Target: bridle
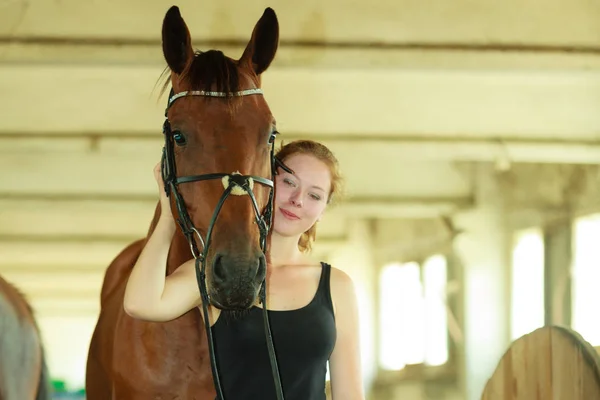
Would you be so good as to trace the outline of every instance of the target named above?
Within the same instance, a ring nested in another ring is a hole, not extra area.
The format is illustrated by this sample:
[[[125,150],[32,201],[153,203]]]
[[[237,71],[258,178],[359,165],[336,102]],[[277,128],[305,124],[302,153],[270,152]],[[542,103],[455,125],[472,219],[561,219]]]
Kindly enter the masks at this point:
[[[184,91],[176,94],[171,90],[165,113],[165,121],[163,125],[163,132],[165,139],[161,162],[161,172],[167,196],[174,195],[178,216],[178,223],[189,244],[191,252],[195,260],[195,268],[197,281],[201,295],[205,328],[209,346],[209,351],[214,384],[217,394],[217,400],[225,400],[223,395],[217,368],[213,339],[208,313],[208,307],[210,303],[205,280],[206,258],[211,241],[211,236],[216,220],[225,201],[234,190],[242,189],[250,198],[255,214],[255,220],[259,230],[261,250],[266,253],[267,237],[272,224],[274,185],[274,177],[276,173],[276,168],[280,167],[289,173],[293,172],[274,156],[274,145],[277,131],[273,131],[269,137],[271,169],[271,179],[250,175],[243,175],[236,173],[215,173],[177,177],[174,153],[174,139],[167,113],[170,108],[176,100],[187,96],[222,97],[257,95],[263,93],[261,89],[255,88],[234,92],[194,91]],[[228,182],[220,198],[209,222],[205,241],[191,220],[182,197],[178,190],[178,184],[217,179]],[[262,305],[264,324],[270,362],[278,400],[284,399],[268,316],[266,301],[266,284],[264,279],[259,294]],[[252,187],[254,181],[270,187],[268,201],[263,214],[261,215]],[[202,246],[202,252],[197,249],[196,238]]]

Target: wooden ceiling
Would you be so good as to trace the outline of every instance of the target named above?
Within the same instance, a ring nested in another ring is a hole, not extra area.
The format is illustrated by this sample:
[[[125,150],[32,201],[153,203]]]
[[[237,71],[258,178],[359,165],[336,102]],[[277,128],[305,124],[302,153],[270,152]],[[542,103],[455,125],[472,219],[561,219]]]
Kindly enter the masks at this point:
[[[310,137],[324,142],[338,154],[346,178],[349,198],[324,219],[317,251],[323,254],[345,242],[348,221],[355,219],[436,218],[473,205],[473,183],[464,166],[471,163],[598,163],[600,155],[600,6],[590,1],[469,1],[426,3],[410,0],[273,2],[253,1],[185,1],[178,3],[198,49],[220,48],[235,59],[240,56],[254,25],[267,5],[273,8],[279,17],[281,42],[276,61],[263,77],[266,97],[285,140]],[[52,2],[0,1],[0,246],[0,271],[26,285],[26,291],[60,302],[57,290],[42,290],[50,276],[66,296],[75,296],[94,310],[102,270],[127,242],[145,233],[156,202],[156,189],[151,170],[160,157],[162,113],[166,99],[158,97],[157,81],[165,66],[160,45],[161,20],[172,2],[128,0],[106,2],[64,0]]]

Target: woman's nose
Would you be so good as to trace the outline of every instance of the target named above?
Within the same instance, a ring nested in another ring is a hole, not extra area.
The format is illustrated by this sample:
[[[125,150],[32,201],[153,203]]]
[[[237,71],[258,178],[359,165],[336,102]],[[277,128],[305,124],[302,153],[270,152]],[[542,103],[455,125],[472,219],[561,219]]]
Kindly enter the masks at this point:
[[[293,194],[292,195],[290,198],[290,202],[293,206],[300,207],[302,206],[302,202],[301,197],[297,192]]]

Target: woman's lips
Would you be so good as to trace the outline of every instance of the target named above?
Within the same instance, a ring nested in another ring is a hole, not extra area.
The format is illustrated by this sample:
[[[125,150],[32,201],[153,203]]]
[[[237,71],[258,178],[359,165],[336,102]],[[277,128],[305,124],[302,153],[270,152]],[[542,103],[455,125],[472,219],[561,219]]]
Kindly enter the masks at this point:
[[[297,215],[291,212],[284,209],[280,208],[280,212],[287,218],[291,220],[296,220],[300,219]]]

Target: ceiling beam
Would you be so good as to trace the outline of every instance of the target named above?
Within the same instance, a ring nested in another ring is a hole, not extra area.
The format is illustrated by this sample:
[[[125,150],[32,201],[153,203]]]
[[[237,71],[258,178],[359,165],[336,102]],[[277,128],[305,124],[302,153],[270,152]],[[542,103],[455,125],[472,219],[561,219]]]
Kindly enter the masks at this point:
[[[315,138],[336,151],[344,154],[352,152],[366,159],[387,158],[399,159],[405,162],[419,161],[442,162],[476,162],[509,163],[554,163],[597,164],[600,159],[600,142],[596,139],[589,140],[561,139],[547,139],[543,138],[527,139],[515,137],[499,138],[466,138],[459,135],[453,138],[445,137],[420,138],[416,137],[386,137],[366,135],[362,137],[343,136],[327,137],[322,135]]]
[[[0,245],[0,271],[5,268],[16,268],[25,265],[51,268],[62,267],[75,267],[85,269],[90,269],[102,266],[107,267],[125,247],[129,243],[101,242],[81,243],[61,242],[2,241]]]
[[[539,45],[598,45],[597,22],[600,18],[600,9],[592,2],[584,0],[557,1],[549,8],[541,1],[521,2],[514,0],[480,2],[475,8],[469,0],[456,0],[450,8],[445,3],[431,2],[425,3],[414,0],[378,0],[374,3],[352,2],[341,0],[330,0],[326,2],[310,2],[300,8],[286,0],[273,0],[268,3],[278,15],[281,40],[373,42],[377,43],[406,42],[507,43],[529,43]],[[23,37],[39,36],[99,38],[125,38],[141,40],[159,40],[162,21],[169,5],[162,2],[143,2],[128,0],[121,2],[118,7],[104,7],[103,3],[62,0],[58,2],[33,2],[25,8],[18,2],[10,2],[4,5],[0,20],[0,35]],[[247,41],[254,25],[263,12],[264,4],[237,0],[231,2],[180,0],[178,5],[193,37],[208,40],[227,40]],[[536,29],[531,29],[531,21],[535,21]],[[556,29],[567,25],[571,29]]]
[[[67,195],[51,199],[26,196],[0,198],[0,243],[31,243],[36,246],[49,246],[62,243],[98,245],[102,248],[107,248],[111,254],[116,254],[115,250],[146,235],[157,202],[150,197],[146,200],[140,199],[127,199],[126,195],[109,200],[96,200],[71,198]],[[319,229],[321,243],[344,232],[344,218],[425,218],[451,214],[455,211],[472,206],[472,199],[467,197],[443,198],[362,197],[348,200],[334,207],[326,213]]]
[[[118,196],[144,197],[148,199],[157,199],[157,189],[152,170],[160,158],[160,145],[144,146],[142,142],[136,147],[134,142],[130,148],[124,142],[120,148],[115,139],[111,148],[102,147],[89,151],[11,151],[0,156],[0,171],[11,171],[0,178],[0,194],[83,196],[93,197]],[[402,145],[363,154],[358,144],[343,151],[332,148],[340,162],[345,182],[345,188],[350,199],[355,196],[367,196],[399,198],[411,197],[419,199],[465,197],[470,195],[471,187],[467,177],[450,162],[399,161],[393,151]]]
[[[100,291],[102,280],[100,280],[98,284],[86,284],[85,286],[65,285],[49,280],[45,286],[36,283],[32,283],[24,281],[16,281],[12,281],[19,290],[29,299],[42,300],[49,300],[54,299],[58,300],[62,299],[75,301],[91,299],[98,301],[100,297]]]
[[[103,265],[84,264],[78,265],[73,264],[55,265],[50,264],[46,265],[42,264],[10,264],[2,263],[0,266],[0,274],[7,277],[15,277],[20,280],[23,279],[27,280],[33,277],[44,277],[45,280],[47,276],[58,277],[59,281],[66,277],[72,277],[76,280],[92,280],[98,277],[102,277],[107,266]]]
[[[52,298],[44,297],[38,298],[34,296],[28,296],[28,299],[34,310],[37,317],[54,316],[68,317],[77,316],[86,317],[99,315],[100,307],[100,302],[98,296],[86,298],[80,298],[76,299],[72,298]]]
[[[116,238],[105,237],[102,241],[97,240],[88,242],[63,236],[48,233],[40,235],[22,235],[7,233],[0,238],[0,273],[14,274],[19,273],[27,274],[31,272],[40,273],[45,271],[51,274],[67,274],[77,276],[86,276],[90,274],[102,274],[112,261],[135,239],[121,241]],[[320,253],[344,244],[346,240],[344,236],[329,236],[325,233],[319,232],[318,242],[314,249]]]
[[[425,137],[430,136],[452,138],[458,133],[469,138],[509,138],[595,140],[600,130],[600,98],[589,94],[600,90],[600,73],[593,71],[492,71],[373,68],[360,69],[291,67],[271,69],[262,79],[266,98],[278,122],[281,132],[293,132],[301,136],[313,134],[367,136],[371,135]],[[157,100],[157,91],[152,92],[163,69],[157,66],[140,66],[96,65],[92,66],[22,65],[0,65],[0,91],[11,95],[0,97],[0,110],[14,118],[4,119],[0,132],[28,134],[41,131],[76,134],[87,131],[144,133],[153,132],[160,136],[165,103],[165,98]],[[30,103],[35,99],[35,114],[22,106]]]
[[[497,134],[495,138],[481,138],[465,137],[457,134],[453,137],[438,137],[429,134],[424,137],[405,135],[392,136],[380,135],[369,135],[359,136],[353,135],[299,134],[286,131],[280,139],[286,142],[301,139],[308,139],[318,141],[328,146],[342,159],[361,154],[357,161],[366,163],[383,158],[401,159],[404,163],[417,161],[454,162],[483,162],[597,164],[600,157],[600,143],[598,139],[580,140],[571,138],[551,139],[544,138],[524,139],[515,136],[501,139],[502,134]],[[81,132],[77,134],[66,134],[47,132],[30,133],[0,132],[0,152],[12,153],[17,152],[75,152],[90,153],[101,151],[139,152],[143,151],[154,152],[164,144],[162,138],[154,132],[142,133],[117,132],[107,133],[99,132]]]
[[[276,57],[271,66],[271,71],[278,68],[305,67],[313,69],[326,68],[364,68],[429,69],[467,69],[475,71],[488,70],[577,70],[596,69],[600,67],[600,47],[511,44],[478,44],[413,42],[409,43],[353,42],[318,42],[281,40]],[[117,65],[166,67],[160,42],[119,39],[96,39],[33,37],[24,38],[12,37],[0,38],[0,64],[40,64],[67,65],[71,64],[88,65]],[[217,48],[233,58],[243,53],[245,43],[228,40],[216,41],[202,41],[194,43],[194,47],[202,49]]]

